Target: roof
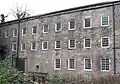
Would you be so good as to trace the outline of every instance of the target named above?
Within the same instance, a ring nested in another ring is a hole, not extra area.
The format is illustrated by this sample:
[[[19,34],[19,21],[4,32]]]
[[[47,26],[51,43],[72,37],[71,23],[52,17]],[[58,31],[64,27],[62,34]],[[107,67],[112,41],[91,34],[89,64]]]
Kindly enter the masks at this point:
[[[104,2],[93,4],[83,6],[71,8],[57,11],[52,12],[39,15],[32,16],[21,19],[19,20],[26,20],[24,21],[28,20],[35,19],[39,17],[50,15],[59,13],[71,11],[80,9],[85,8],[93,7],[100,6],[107,5],[120,2],[119,0],[115,1],[112,1]],[[5,24],[14,23],[19,21],[17,20],[11,20],[13,21],[9,21],[2,23],[0,23],[1,25],[0,26],[4,25]]]

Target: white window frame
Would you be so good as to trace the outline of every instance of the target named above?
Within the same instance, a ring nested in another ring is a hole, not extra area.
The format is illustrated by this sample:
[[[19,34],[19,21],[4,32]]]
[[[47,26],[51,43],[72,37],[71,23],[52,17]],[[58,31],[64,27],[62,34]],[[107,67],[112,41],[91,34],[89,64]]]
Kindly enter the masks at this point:
[[[71,40],[75,40],[75,47],[73,48],[70,47],[70,41],[69,39],[68,42],[68,48],[71,49],[75,49],[76,47],[76,39],[71,39]]]
[[[84,41],[84,48],[91,48],[92,41],[91,38],[85,38]],[[85,39],[90,39],[90,47],[85,47]]]
[[[5,38],[6,38],[10,37],[8,35],[8,31],[5,31]]]
[[[101,37],[101,47],[104,48],[109,48],[110,46],[110,37]],[[108,46],[104,47],[103,45],[102,47],[102,38],[108,38]]]
[[[76,29],[76,21],[74,20],[70,20],[73,21],[75,22],[75,26],[74,29],[70,29],[70,21],[68,23],[68,30],[75,30]]]
[[[62,29],[62,23],[60,21],[61,25],[59,26],[61,26],[60,30],[57,30],[57,22],[55,25],[55,32],[60,32]]]
[[[68,70],[73,70],[73,72],[76,68],[76,59],[75,58],[72,58],[68,59]],[[70,66],[70,59],[74,59],[74,69],[71,69]]]
[[[59,39],[60,43],[60,48],[56,48],[56,40],[55,43],[55,49],[61,49],[61,41]]]
[[[38,34],[37,33],[37,25],[36,27],[36,33],[33,33],[33,28],[35,27],[32,27],[32,35]]]
[[[54,69],[57,70],[61,70],[61,59],[60,58],[56,58],[55,60],[54,58]],[[60,68],[56,68],[56,59],[60,59]]]
[[[90,58],[84,58],[84,71],[92,71],[92,59]],[[86,59],[90,59],[91,65],[91,69],[85,69],[85,61]]]
[[[44,27],[45,25],[43,25],[43,33],[48,33],[49,31],[49,25],[47,23],[46,25],[48,25],[48,31],[46,32],[44,32]]]
[[[110,70],[110,63],[111,61],[108,57],[109,61],[109,70],[102,70],[102,59],[108,59],[106,58],[102,58],[100,64],[102,73],[103,72],[109,72]]]
[[[12,46],[12,51],[17,51],[17,43],[13,43]],[[13,45],[15,44],[16,46],[16,50],[13,49]]]
[[[89,17],[85,17],[83,21],[83,28],[88,29],[86,28],[91,28],[92,24],[92,20],[90,16]],[[90,19],[90,27],[85,27],[85,19],[89,19],[88,18]]]
[[[18,37],[16,36],[18,35],[15,36],[15,29],[13,29],[13,37]],[[19,32],[17,31],[16,29],[17,33]]]
[[[27,32],[27,31],[26,29],[26,34],[23,34],[24,27],[22,30],[22,36],[26,36]],[[32,32],[33,34],[33,29]]]
[[[42,50],[48,50],[48,41],[42,41]],[[47,42],[47,49],[44,49],[44,42]]]
[[[35,49],[32,49],[32,46],[34,42],[32,42],[31,45],[31,50],[33,51],[37,50],[37,41],[36,43],[35,41],[36,45]]]
[[[109,16],[102,16],[101,19],[101,26],[105,27],[103,26],[109,26]],[[102,17],[108,17],[108,25],[102,25]]]
[[[26,44],[25,43],[21,43],[21,51],[26,51],[22,49],[23,45],[24,44],[25,44],[25,48],[26,48]]]

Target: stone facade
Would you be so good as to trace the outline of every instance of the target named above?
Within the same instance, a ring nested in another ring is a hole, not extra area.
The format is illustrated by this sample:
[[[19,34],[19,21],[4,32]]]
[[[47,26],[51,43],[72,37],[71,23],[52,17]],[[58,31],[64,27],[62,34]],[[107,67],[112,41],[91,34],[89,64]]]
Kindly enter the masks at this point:
[[[119,48],[120,46],[120,28],[119,30],[120,22],[120,17],[119,19],[120,13],[120,4],[119,0],[114,2],[109,2],[91,5],[89,6],[85,6],[73,9],[70,10],[70,9],[52,13],[42,15],[23,19],[21,19],[20,24],[20,37],[19,42],[20,40],[19,51],[19,57],[22,58],[26,58],[25,61],[25,71],[28,72],[35,72],[36,70],[36,65],[39,65],[39,69],[38,72],[40,72],[52,74],[56,73],[65,74],[73,74],[75,75],[80,74],[84,74],[84,76],[86,76],[97,77],[114,73],[114,51],[113,53],[114,44],[113,46],[114,41],[113,32],[114,24],[115,23],[115,39],[116,44],[115,46]],[[12,35],[13,29],[18,29],[18,25],[17,20],[13,21],[7,22],[1,24],[0,29],[0,34],[1,44],[3,45],[7,45],[9,52],[8,54],[11,55],[13,53],[11,48],[13,42],[17,42],[17,37],[13,37]],[[107,58],[110,59],[110,70],[108,71],[101,71],[101,61],[99,61],[103,58]],[[91,58],[92,60],[92,70],[90,71],[85,71],[84,68],[84,58]],[[110,47],[108,48],[101,48],[101,38],[104,37],[109,37],[110,39]],[[119,57],[120,53],[119,49],[116,49],[116,71],[118,74],[120,71],[120,66],[119,68],[120,63],[119,61],[120,55]],[[68,70],[68,59],[69,59],[74,57],[75,61],[75,70]],[[58,58],[62,60],[61,63],[61,70],[55,70],[54,67],[54,61],[57,57]],[[109,16],[109,26],[101,26],[101,17],[104,16]],[[91,28],[84,28],[83,25],[84,20],[86,17],[90,17],[91,21]],[[68,40],[70,40],[71,39],[75,39],[76,41],[76,48],[74,49],[68,49]],[[76,26],[75,30],[68,30],[68,22],[70,21],[73,20],[76,22]],[[84,40],[85,38],[89,38],[92,40],[91,44],[91,48],[84,48]],[[59,32],[55,32],[55,23],[58,23],[56,22],[61,22],[62,26],[62,30]],[[57,50],[55,48],[55,41],[60,39],[61,43],[61,49]],[[42,41],[48,41],[48,50],[42,50]],[[43,27],[44,23],[49,25],[49,29],[48,33],[43,34]],[[33,51],[31,49],[31,42],[36,42],[37,44],[37,50]],[[25,51],[21,51],[21,43],[25,43],[26,45],[26,49]],[[37,33],[33,35],[32,34],[32,27],[33,27],[36,26],[37,28]],[[26,28],[27,32],[26,36],[22,36],[22,28]],[[8,31],[8,38],[5,38],[5,31]],[[115,9],[113,14],[113,12],[113,4],[115,4]],[[113,21],[113,17],[115,17],[115,22],[114,22]]]

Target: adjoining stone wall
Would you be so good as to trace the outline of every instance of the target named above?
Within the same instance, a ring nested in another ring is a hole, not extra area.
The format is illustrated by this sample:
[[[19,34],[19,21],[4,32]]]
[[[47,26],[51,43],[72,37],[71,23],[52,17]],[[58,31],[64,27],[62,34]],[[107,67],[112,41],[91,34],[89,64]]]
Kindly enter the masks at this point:
[[[120,74],[120,4],[119,6],[120,3],[117,3],[119,4],[115,5],[115,11],[114,9],[115,13],[115,43],[116,51],[115,49],[116,62],[116,73],[119,74]]]

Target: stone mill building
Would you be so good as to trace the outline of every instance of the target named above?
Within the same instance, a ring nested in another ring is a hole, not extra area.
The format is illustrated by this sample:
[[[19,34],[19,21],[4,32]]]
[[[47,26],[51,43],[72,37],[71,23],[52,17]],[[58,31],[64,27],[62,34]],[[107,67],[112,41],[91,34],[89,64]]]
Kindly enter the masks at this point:
[[[2,23],[0,23],[0,44],[1,46],[6,45],[8,49],[8,56],[12,56],[14,58],[13,59],[17,57],[23,61],[18,61],[18,65],[20,66],[20,70],[24,70],[26,72],[36,72],[49,73],[50,75],[55,73],[66,74],[72,74],[74,75],[81,74],[85,76],[92,76],[97,77],[110,74],[119,74],[120,72],[120,1],[114,1],[112,2],[106,2],[88,5],[69,9],[62,10],[45,14],[29,17],[23,19],[10,21]]]

